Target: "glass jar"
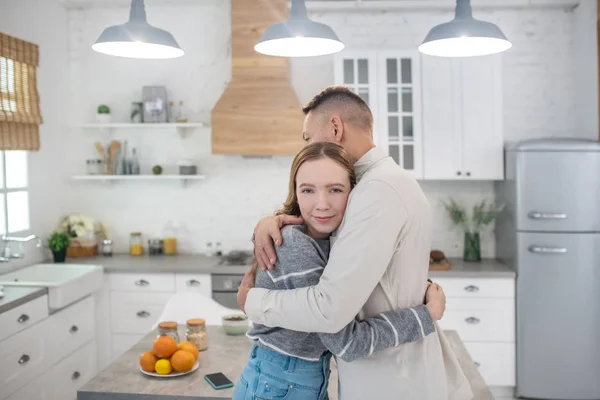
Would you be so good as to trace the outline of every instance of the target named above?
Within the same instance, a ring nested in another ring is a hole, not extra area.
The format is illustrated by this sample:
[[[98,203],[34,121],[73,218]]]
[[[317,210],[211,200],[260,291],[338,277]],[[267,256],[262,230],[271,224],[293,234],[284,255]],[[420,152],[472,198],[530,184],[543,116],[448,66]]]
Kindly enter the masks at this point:
[[[103,174],[103,165],[102,160],[98,159],[90,159],[86,160],[86,166],[87,174],[90,175],[98,175]]]
[[[130,235],[130,254],[133,256],[138,256],[142,255],[144,251],[143,244],[142,236],[140,232],[132,232]]]
[[[164,254],[169,255],[173,255],[177,253],[177,239],[174,237],[167,237],[163,240]]]
[[[187,321],[186,340],[192,343],[197,347],[199,351],[207,350],[207,340],[208,340],[206,328],[205,321],[204,319],[189,319]]]
[[[148,242],[148,254],[151,255],[162,255],[163,253],[163,240],[159,239],[149,239]]]
[[[178,324],[174,321],[163,321],[165,322],[160,322],[158,325],[159,336],[169,336],[173,337],[176,341],[178,343],[180,342],[179,335],[177,329]]]
[[[113,244],[112,240],[108,239],[106,239],[102,241],[102,245],[101,250],[103,256],[108,257],[112,256],[113,254]]]

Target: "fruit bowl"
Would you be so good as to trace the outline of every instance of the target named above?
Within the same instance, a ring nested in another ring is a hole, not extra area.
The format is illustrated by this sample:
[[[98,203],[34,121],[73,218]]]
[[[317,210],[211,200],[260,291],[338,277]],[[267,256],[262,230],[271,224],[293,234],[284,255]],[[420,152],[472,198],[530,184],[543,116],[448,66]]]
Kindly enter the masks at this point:
[[[249,327],[248,317],[244,314],[237,313],[233,314],[226,315],[222,317],[222,322],[224,331],[229,335],[241,335],[245,334]]]
[[[149,376],[161,378],[170,378],[179,376],[183,376],[191,373],[195,371],[199,368],[199,361],[196,361],[193,367],[190,371],[184,372],[176,372],[174,371],[170,373],[165,375],[163,374],[159,374],[155,372],[151,372],[143,370],[141,366],[139,368],[142,373]]]

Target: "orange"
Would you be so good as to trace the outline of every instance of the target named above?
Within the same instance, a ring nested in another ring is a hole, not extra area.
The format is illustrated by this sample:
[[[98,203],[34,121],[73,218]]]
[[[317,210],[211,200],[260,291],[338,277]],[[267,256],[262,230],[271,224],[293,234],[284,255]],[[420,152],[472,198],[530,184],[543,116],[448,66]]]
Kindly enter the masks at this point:
[[[197,360],[199,356],[199,352],[196,346],[192,343],[188,341],[184,341],[179,343],[177,349],[180,350],[186,351],[192,354],[193,355],[195,360]]]
[[[141,368],[145,371],[150,372],[155,372],[155,365],[158,360],[158,356],[157,358],[152,352],[145,352],[140,355],[140,360],[139,358]]]
[[[171,358],[171,364],[174,370],[178,372],[188,372],[193,368],[195,363],[194,355],[186,351],[180,350],[175,352]]]
[[[159,358],[168,358],[172,356],[177,350],[177,343],[173,337],[169,336],[160,336],[154,341],[152,352]]]

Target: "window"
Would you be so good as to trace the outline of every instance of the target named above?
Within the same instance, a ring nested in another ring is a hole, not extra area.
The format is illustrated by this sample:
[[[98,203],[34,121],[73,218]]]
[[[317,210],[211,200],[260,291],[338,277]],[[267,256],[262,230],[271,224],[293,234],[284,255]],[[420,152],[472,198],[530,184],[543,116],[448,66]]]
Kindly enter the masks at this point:
[[[0,153],[0,234],[17,233],[30,230],[29,211],[29,199],[28,184],[27,161],[27,152],[23,151],[4,151]]]
[[[0,150],[19,150],[38,151],[40,146],[39,131],[39,125],[43,122],[40,111],[39,96],[37,89],[37,68],[39,60],[39,50],[37,45],[19,39],[0,32]]]

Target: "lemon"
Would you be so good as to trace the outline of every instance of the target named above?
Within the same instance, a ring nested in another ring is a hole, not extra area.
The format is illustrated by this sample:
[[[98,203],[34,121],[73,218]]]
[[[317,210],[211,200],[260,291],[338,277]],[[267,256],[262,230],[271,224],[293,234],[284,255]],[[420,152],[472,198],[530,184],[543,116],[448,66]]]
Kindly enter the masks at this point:
[[[172,371],[172,367],[170,361],[167,359],[161,359],[157,361],[155,365],[155,369],[157,373],[163,375],[167,375],[171,373]]]

